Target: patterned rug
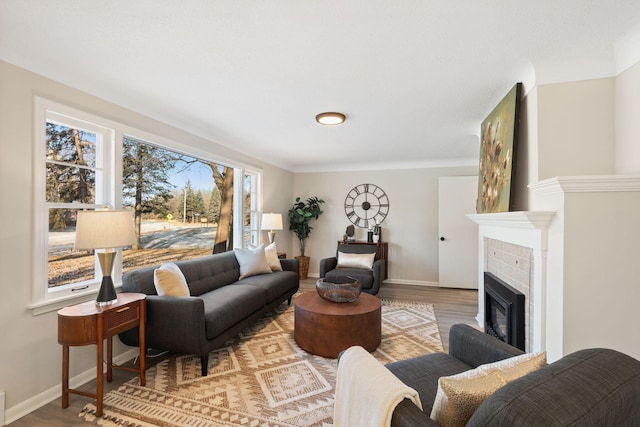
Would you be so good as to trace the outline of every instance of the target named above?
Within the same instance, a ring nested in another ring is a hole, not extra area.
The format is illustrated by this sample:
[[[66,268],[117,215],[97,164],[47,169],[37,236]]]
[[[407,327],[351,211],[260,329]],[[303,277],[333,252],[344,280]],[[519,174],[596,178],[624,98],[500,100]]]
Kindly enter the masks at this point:
[[[283,304],[227,343],[225,347],[210,353],[207,377],[200,377],[200,358],[192,355],[173,355],[147,370],[147,385],[141,388],[137,377],[105,395],[103,417],[95,418],[95,404],[87,404],[79,416],[94,424],[108,426],[255,426],[268,427],[332,426],[332,421],[337,361],[309,354],[299,348],[293,339],[294,307]],[[407,302],[382,300],[382,345],[372,354],[384,364],[431,352],[443,351],[437,323],[432,305]]]

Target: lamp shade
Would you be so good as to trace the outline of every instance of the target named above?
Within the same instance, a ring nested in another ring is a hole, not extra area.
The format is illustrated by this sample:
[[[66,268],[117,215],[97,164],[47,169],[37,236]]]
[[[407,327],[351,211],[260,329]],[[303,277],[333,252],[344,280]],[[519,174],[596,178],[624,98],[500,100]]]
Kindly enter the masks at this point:
[[[281,214],[267,213],[262,214],[262,230],[283,230],[282,216]]]
[[[77,217],[75,243],[74,248],[77,250],[104,249],[116,248],[132,245],[135,241],[135,234],[133,224],[132,215],[130,211],[122,210],[104,210],[102,211],[79,211]]]

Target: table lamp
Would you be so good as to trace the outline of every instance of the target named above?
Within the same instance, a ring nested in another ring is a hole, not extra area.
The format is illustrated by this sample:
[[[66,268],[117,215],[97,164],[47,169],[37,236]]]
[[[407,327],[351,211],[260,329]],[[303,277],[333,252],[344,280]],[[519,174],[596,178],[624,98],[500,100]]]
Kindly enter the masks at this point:
[[[97,210],[93,211],[78,211],[76,227],[75,250],[105,249],[103,252],[97,252],[103,278],[96,300],[96,305],[106,305],[114,303],[117,299],[114,283],[111,276],[117,248],[132,245],[135,241],[135,235],[131,211],[122,210]]]
[[[262,214],[262,225],[261,230],[271,230],[268,232],[269,242],[270,244],[274,242],[275,234],[275,230],[283,230],[282,218],[282,214],[267,213]]]

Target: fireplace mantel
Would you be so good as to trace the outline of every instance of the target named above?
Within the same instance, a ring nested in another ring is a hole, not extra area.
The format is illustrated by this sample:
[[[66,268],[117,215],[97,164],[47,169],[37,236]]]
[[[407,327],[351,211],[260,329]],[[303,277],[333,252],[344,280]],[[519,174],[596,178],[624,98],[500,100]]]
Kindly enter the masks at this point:
[[[537,229],[547,229],[556,212],[532,211],[519,211],[517,212],[487,213],[481,214],[467,214],[469,218],[481,226],[485,225],[492,226],[496,226],[512,228]]]

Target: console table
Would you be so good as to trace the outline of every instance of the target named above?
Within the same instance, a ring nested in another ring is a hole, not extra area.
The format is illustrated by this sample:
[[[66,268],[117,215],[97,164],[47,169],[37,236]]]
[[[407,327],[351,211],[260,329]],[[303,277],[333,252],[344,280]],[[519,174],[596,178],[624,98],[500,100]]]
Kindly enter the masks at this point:
[[[103,368],[104,339],[107,339],[107,382],[112,381],[112,369],[120,369],[139,373],[141,386],[146,385],[145,370],[145,343],[146,295],[138,293],[118,293],[116,303],[105,306],[97,306],[95,301],[90,301],[58,310],[58,341],[63,347],[62,382],[62,409],[69,406],[69,392],[96,399],[96,417],[102,416],[104,379]],[[96,370],[96,390],[95,394],[69,388],[69,347],[97,344]],[[112,336],[135,327],[139,327],[140,356],[138,369],[125,367],[113,366],[112,361]]]
[[[362,245],[377,246],[377,252],[376,259],[382,259],[384,263],[385,267],[385,272],[383,280],[388,279],[388,242],[379,242],[355,241],[345,241],[338,241],[338,245],[342,244],[357,245]]]

